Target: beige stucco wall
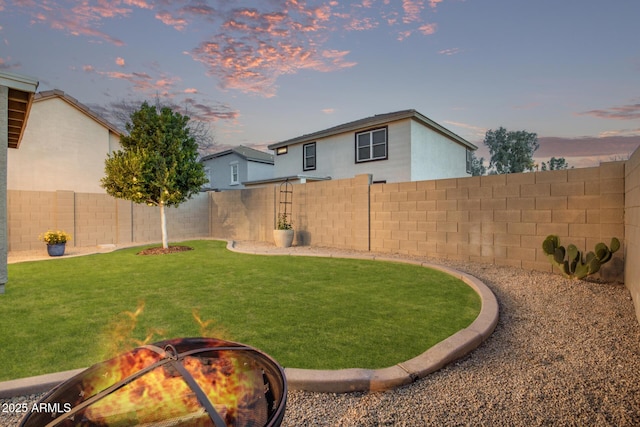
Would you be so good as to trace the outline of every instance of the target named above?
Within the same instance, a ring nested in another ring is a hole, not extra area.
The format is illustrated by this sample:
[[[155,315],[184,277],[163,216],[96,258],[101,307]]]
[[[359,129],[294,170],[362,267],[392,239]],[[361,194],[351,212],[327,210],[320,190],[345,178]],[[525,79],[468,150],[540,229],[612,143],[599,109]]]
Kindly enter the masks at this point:
[[[625,233],[626,249],[625,284],[630,291],[634,302],[637,317],[640,319],[640,261],[640,219],[640,150],[637,150],[626,163],[625,173],[626,177],[625,182]]]
[[[105,193],[100,186],[100,180],[104,175],[104,164],[107,154],[119,147],[119,137],[107,128],[58,96],[34,101],[21,145],[19,150],[10,150],[8,158],[8,177],[7,186],[9,190],[49,191],[66,190],[89,193]]]
[[[466,156],[467,148],[461,144],[455,143],[445,136],[422,125],[416,121],[412,121],[411,126],[411,153],[410,157],[411,171],[411,177],[406,181],[417,181],[463,177],[467,177],[471,175],[466,172]]]

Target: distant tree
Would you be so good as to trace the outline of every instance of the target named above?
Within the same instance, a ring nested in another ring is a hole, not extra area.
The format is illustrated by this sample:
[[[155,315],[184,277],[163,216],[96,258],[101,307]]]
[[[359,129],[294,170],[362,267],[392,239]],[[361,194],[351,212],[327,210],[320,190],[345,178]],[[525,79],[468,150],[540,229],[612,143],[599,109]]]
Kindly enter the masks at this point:
[[[120,142],[123,149],[109,155],[105,162],[105,177],[101,180],[101,184],[108,194],[114,197],[160,207],[162,239],[162,248],[168,248],[165,207],[170,206],[177,206],[190,198],[199,191],[206,180],[202,164],[198,160],[198,147],[188,128],[189,118],[164,107],[159,112],[156,107],[144,102],[138,110],[131,114],[131,121],[125,126],[129,134],[121,137]]]
[[[481,176],[486,174],[487,170],[486,166],[484,164],[484,157],[478,158],[475,156],[475,152],[471,152],[471,172],[472,176]]]
[[[569,168],[569,164],[566,162],[565,158],[559,158],[551,157],[551,159],[547,162],[542,162],[541,165],[541,169],[542,171],[553,170],[564,170]]]
[[[497,130],[488,130],[485,135],[484,143],[489,149],[491,157],[489,165],[496,174],[516,173],[534,170],[533,154],[539,147],[537,139],[537,134],[524,131],[508,131],[502,127]]]

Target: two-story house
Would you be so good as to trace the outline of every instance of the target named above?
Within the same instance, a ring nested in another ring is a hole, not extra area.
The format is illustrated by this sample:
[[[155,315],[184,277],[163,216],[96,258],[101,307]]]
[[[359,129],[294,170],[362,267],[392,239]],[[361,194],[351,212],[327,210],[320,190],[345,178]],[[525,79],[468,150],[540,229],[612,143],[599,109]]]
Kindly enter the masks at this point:
[[[371,174],[374,182],[402,182],[470,176],[471,153],[478,147],[414,110],[405,110],[369,117],[269,145],[275,154],[275,177],[287,178],[308,176],[320,178],[343,179],[362,174]]]
[[[205,156],[199,160],[203,165],[209,181],[205,186],[206,189],[217,191],[239,189],[245,188],[245,183],[249,181],[262,180],[273,178],[274,155],[248,147],[240,145],[227,150]]]

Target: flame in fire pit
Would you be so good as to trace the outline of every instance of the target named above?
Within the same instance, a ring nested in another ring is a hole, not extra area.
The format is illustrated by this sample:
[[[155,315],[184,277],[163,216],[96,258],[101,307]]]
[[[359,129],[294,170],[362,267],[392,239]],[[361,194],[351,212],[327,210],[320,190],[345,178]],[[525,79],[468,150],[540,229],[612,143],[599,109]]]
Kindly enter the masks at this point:
[[[279,425],[283,417],[286,400],[286,383],[282,368],[268,356],[252,348],[241,344],[209,338],[190,338],[169,340],[140,347],[99,364],[95,365],[59,386],[44,398],[42,402],[57,403],[53,408],[70,408],[66,413],[32,413],[23,421],[22,426],[127,426],[131,425],[245,426]]]

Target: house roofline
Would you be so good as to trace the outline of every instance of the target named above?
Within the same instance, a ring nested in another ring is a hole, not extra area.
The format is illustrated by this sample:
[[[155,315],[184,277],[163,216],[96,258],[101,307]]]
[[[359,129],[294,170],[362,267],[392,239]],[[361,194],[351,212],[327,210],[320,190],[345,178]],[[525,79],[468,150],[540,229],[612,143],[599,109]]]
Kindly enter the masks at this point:
[[[243,185],[249,185],[264,184],[281,182],[290,181],[300,180],[315,181],[324,181],[333,179],[329,176],[321,177],[317,176],[305,175],[292,175],[290,176],[271,178],[261,180],[247,181],[240,183]]]
[[[204,161],[212,159],[221,157],[232,154],[236,154],[246,160],[265,164],[269,164],[273,165],[274,163],[273,155],[248,147],[240,145],[240,146],[231,148],[220,152],[207,155],[201,158],[201,161]],[[251,155],[252,152],[261,153],[264,157],[260,157]]]
[[[39,86],[39,82],[36,78],[28,76],[2,71],[0,74],[0,86],[6,86],[10,88],[26,92],[32,93],[36,91],[38,86]]]
[[[37,93],[34,98],[34,103],[54,98],[60,98],[86,115],[90,117],[117,135],[121,136],[125,133],[119,129],[114,125],[93,111],[88,107],[80,102],[75,98],[58,89],[54,89]]]
[[[32,77],[1,71],[0,72],[0,86],[7,88],[6,112],[7,126],[6,130],[7,136],[7,148],[18,149],[22,141],[33,102],[35,92],[39,84],[38,80]]]
[[[268,148],[274,150],[280,147],[312,141],[343,133],[360,130],[400,120],[409,119],[414,119],[468,148],[475,151],[478,147],[456,134],[423,115],[414,109],[409,109],[390,113],[380,114],[350,122],[319,131],[269,145]]]

